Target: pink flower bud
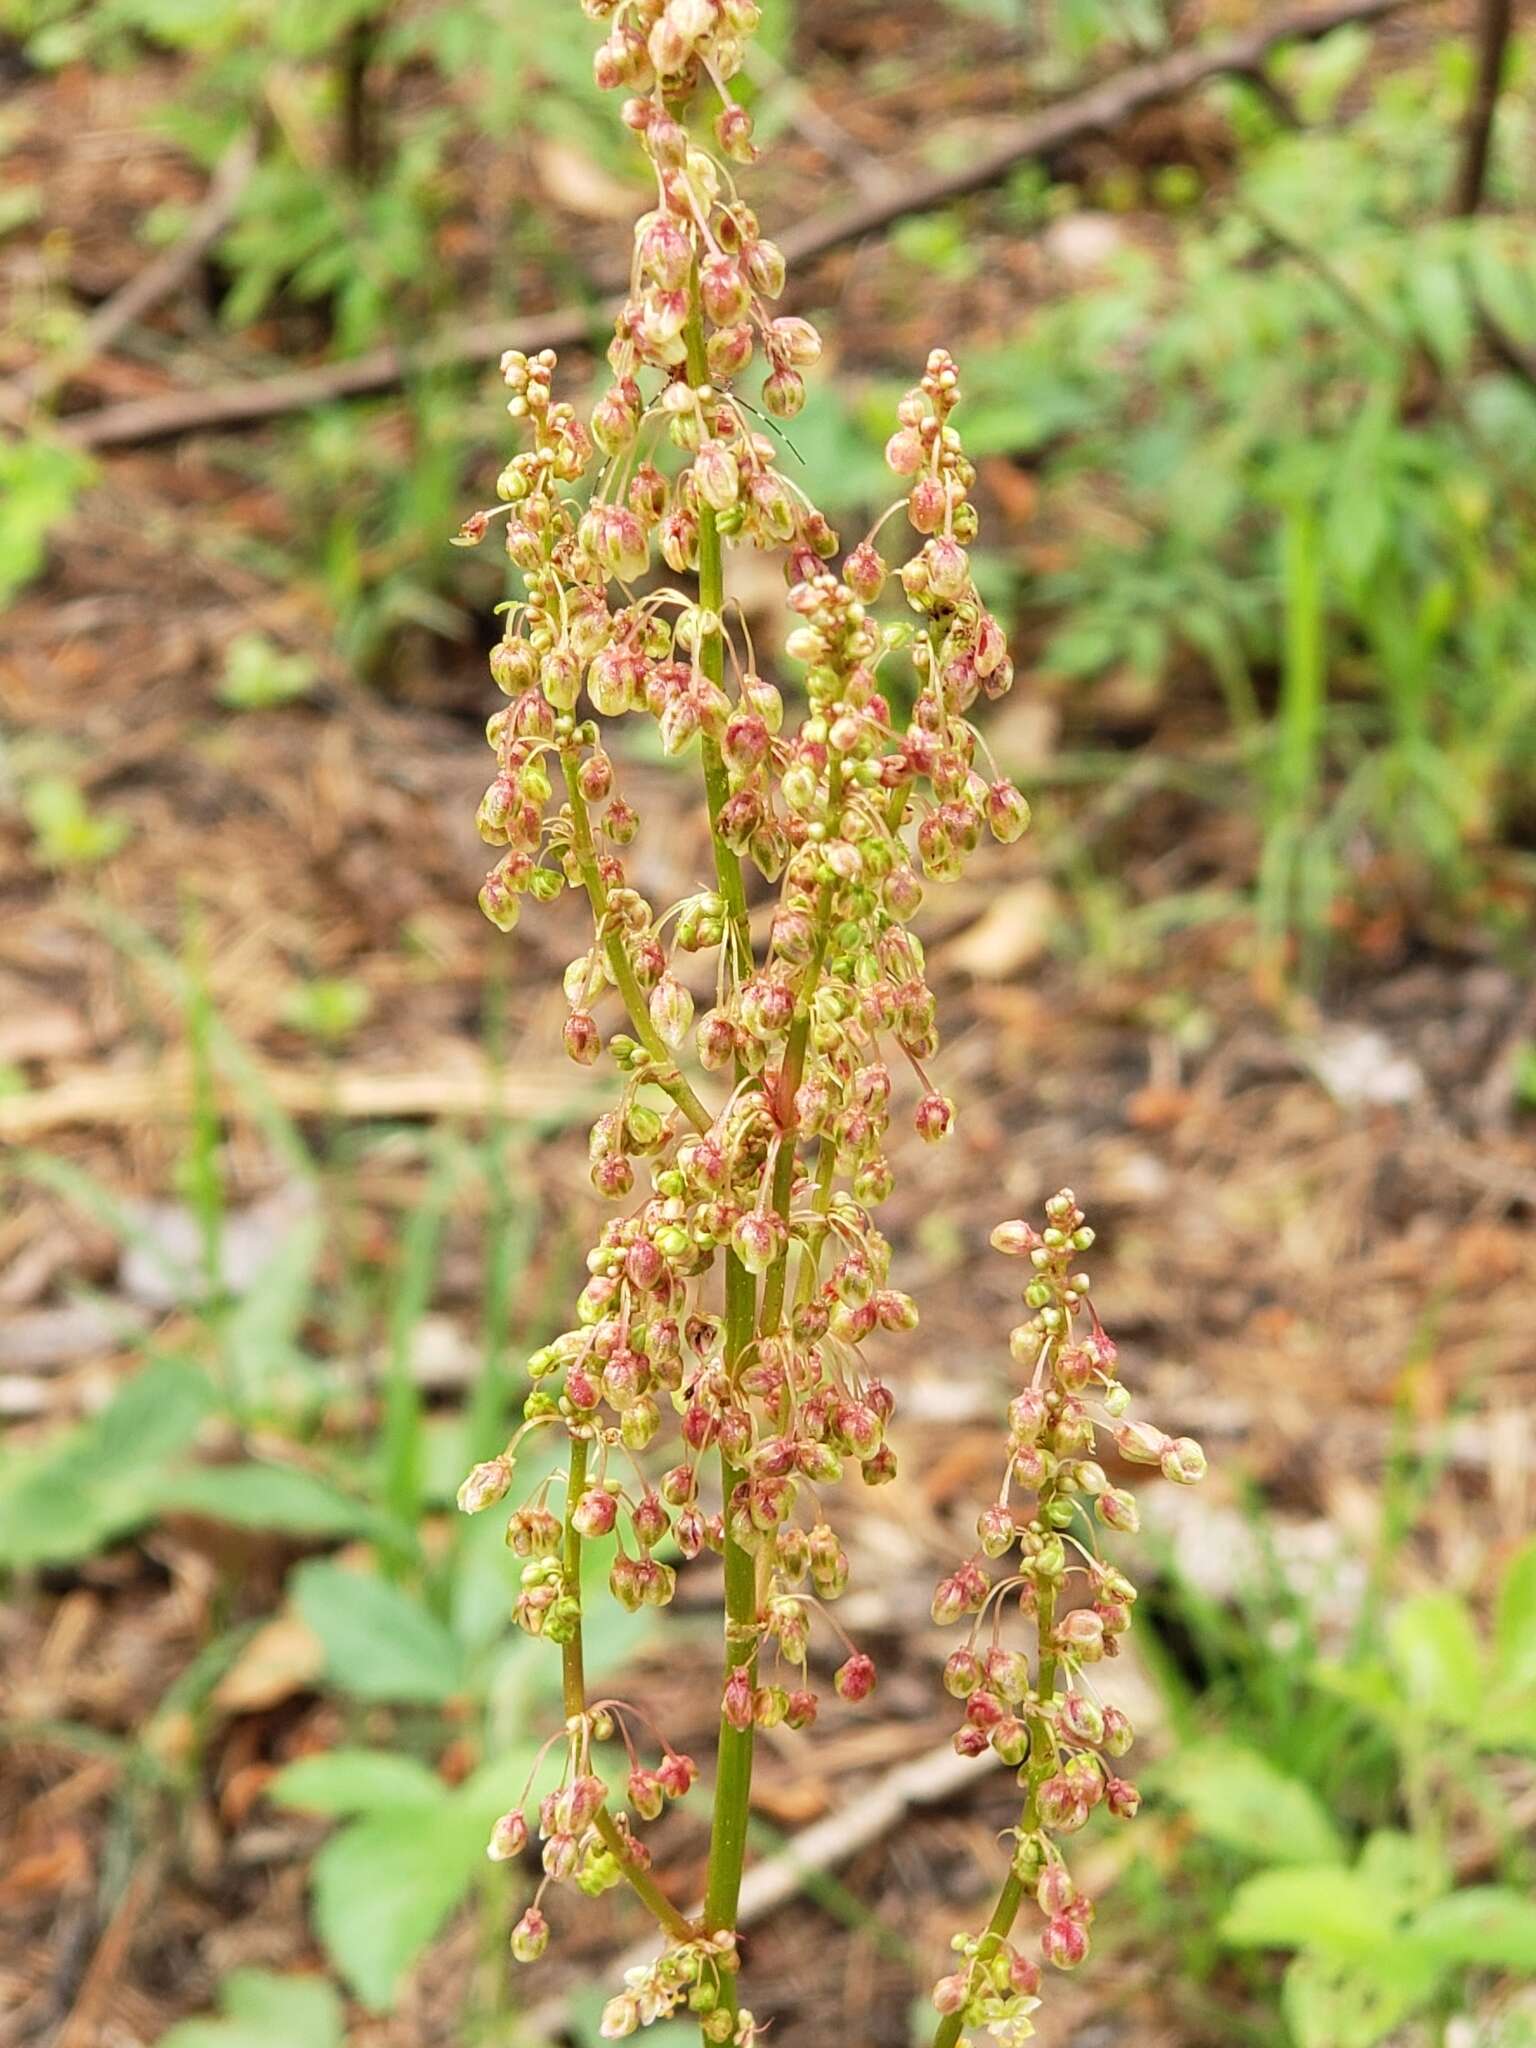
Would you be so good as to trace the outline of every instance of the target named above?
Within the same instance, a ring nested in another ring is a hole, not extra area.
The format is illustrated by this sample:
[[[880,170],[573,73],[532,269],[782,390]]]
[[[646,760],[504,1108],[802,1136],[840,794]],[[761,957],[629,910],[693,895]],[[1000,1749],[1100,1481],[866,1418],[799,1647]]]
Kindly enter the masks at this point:
[[[1081,1786],[1074,1778],[1061,1771],[1046,1778],[1039,1791],[1039,1813],[1043,1825],[1056,1832],[1072,1832],[1084,1825],[1088,1817],[1088,1805]]]
[[[936,1092],[931,1092],[921,1097],[914,1114],[914,1124],[919,1136],[927,1143],[938,1143],[948,1136],[953,1124],[954,1108],[952,1101]]]
[[[1140,1530],[1139,1514],[1134,1496],[1127,1489],[1111,1488],[1100,1493],[1095,1501],[1095,1514],[1104,1525],[1120,1533],[1133,1534]]]
[[[459,1486],[456,1505],[465,1513],[477,1513],[505,1497],[513,1478],[513,1461],[505,1455],[476,1465]]]
[[[743,1216],[737,1222],[732,1232],[731,1243],[738,1257],[749,1272],[758,1275],[766,1273],[776,1260],[782,1244],[782,1224],[775,1215],[753,1211]]]
[[[585,1538],[599,1538],[611,1532],[616,1523],[618,1506],[616,1497],[605,1488],[593,1487],[584,1492],[572,1511],[571,1519],[573,1527]]]
[[[986,809],[988,825],[996,839],[1002,844],[1012,844],[1027,830],[1031,819],[1030,806],[1021,793],[1009,782],[999,779],[991,784],[987,792]]]
[[[774,417],[784,419],[795,417],[804,407],[806,393],[805,379],[797,370],[787,367],[774,370],[763,384],[762,397],[765,410]]]
[[[966,1974],[954,1973],[941,1979],[934,1985],[931,1996],[934,2007],[941,2014],[947,2016],[963,2012],[969,2000],[969,1981]]]
[[[934,535],[943,524],[947,507],[947,497],[943,486],[935,477],[924,475],[915,483],[909,497],[908,510],[909,521],[917,531]],[[906,568],[921,570],[921,586],[925,591],[930,587],[928,562],[926,554],[907,563]]]
[[[706,504],[718,512],[727,511],[737,503],[740,491],[740,478],[736,455],[720,441],[710,440],[702,444],[694,460],[694,475],[698,494]]]
[[[1126,1820],[1135,1819],[1141,1803],[1141,1797],[1138,1789],[1132,1782],[1113,1776],[1106,1785],[1104,1799],[1107,1809],[1115,1818]]]
[[[1058,1702],[1058,1724],[1063,1735],[1070,1740],[1096,1747],[1105,1740],[1105,1712],[1084,1694],[1074,1692],[1063,1695]]]
[[[726,385],[744,372],[751,362],[753,354],[753,330],[747,322],[741,321],[728,326],[719,327],[710,333],[706,342],[706,359],[712,382]]]
[[[920,438],[909,430],[903,429],[892,435],[886,445],[884,453],[887,466],[897,475],[909,476],[915,474],[923,460],[923,450]]]
[[[561,1830],[548,1835],[544,1843],[542,1853],[542,1865],[546,1874],[556,1883],[567,1882],[575,1873],[579,1859],[579,1845],[574,1834]]]
[[[867,1654],[856,1651],[850,1655],[835,1673],[834,1684],[839,1696],[852,1703],[861,1702],[873,1692],[877,1680],[874,1662]]]
[[[936,536],[928,541],[923,550],[923,558],[927,567],[929,587],[935,596],[947,602],[953,602],[964,594],[970,579],[969,561],[963,548],[951,538]]]
[[[783,254],[776,244],[759,238],[744,250],[748,276],[756,290],[771,299],[782,295],[788,269]]]
[[[580,1834],[588,1827],[605,1802],[608,1788],[602,1779],[589,1773],[575,1778],[560,1801],[564,1823],[572,1833]]]
[[[568,1016],[563,1031],[563,1045],[569,1057],[581,1066],[590,1066],[595,1063],[601,1052],[601,1034],[592,1013],[579,1009]]]
[[[722,739],[722,751],[728,765],[739,774],[746,774],[761,765],[768,755],[771,739],[766,721],[754,712],[742,711],[731,717],[727,723]]]
[[[669,972],[663,975],[651,992],[648,1005],[651,1021],[662,1040],[674,1050],[682,1044],[693,1022],[694,1004],[691,992]]]
[[[1017,1532],[1012,1510],[1000,1502],[985,1507],[978,1517],[977,1527],[978,1537],[984,1554],[991,1559],[1001,1558],[1012,1548]]]
[[[1029,1688],[1031,1675],[1028,1658],[1021,1652],[995,1645],[988,1650],[985,1660],[986,1685],[1008,1703],[1016,1704],[1022,1701]]]
[[[785,1716],[785,1725],[797,1731],[811,1726],[816,1719],[818,1704],[815,1692],[802,1688],[793,1690],[789,1693]]]
[[[1134,1464],[1159,1465],[1171,1442],[1164,1432],[1150,1423],[1124,1422],[1114,1431],[1114,1442],[1118,1455],[1126,1462]]]
[[[1064,1915],[1077,1899],[1077,1888],[1064,1862],[1054,1860],[1047,1862],[1039,1877],[1036,1890],[1036,1902],[1041,1912],[1049,1919]]]
[[[745,1667],[739,1666],[733,1668],[725,1684],[722,1700],[722,1716],[732,1729],[742,1733],[753,1725],[754,1713],[753,1689]]]
[[[686,1795],[698,1777],[697,1764],[686,1754],[669,1750],[663,1756],[655,1775],[667,1798],[677,1799]]]
[[[721,255],[708,257],[700,267],[700,292],[705,313],[715,327],[725,327],[741,320],[748,312],[751,297],[749,284],[741,264],[732,256]]]
[[[758,154],[753,138],[753,120],[745,108],[734,103],[725,107],[715,120],[714,133],[722,154],[732,161],[745,164],[755,161]]]
[[[541,1957],[549,1946],[550,1930],[546,1918],[536,1906],[530,1906],[523,1914],[512,1930],[510,1945],[513,1956],[519,1963],[529,1963]]]
[[[665,1803],[663,1787],[657,1774],[636,1765],[629,1774],[627,1782],[627,1798],[642,1820],[653,1821],[659,1816]]]
[[[943,1682],[946,1689],[954,1698],[965,1699],[982,1684],[983,1668],[975,1653],[968,1649],[961,1649],[952,1653],[945,1663],[943,1674]]]
[[[1104,1621],[1094,1608],[1079,1608],[1069,1613],[1059,1621],[1056,1631],[1058,1641],[1068,1652],[1090,1662],[1103,1654]]]
[[[641,272],[665,290],[680,290],[687,284],[693,260],[693,249],[689,238],[675,222],[663,213],[649,215],[637,233],[636,249]]]
[[[719,1010],[708,1012],[700,1022],[696,1036],[696,1041],[701,1063],[707,1071],[718,1072],[730,1064],[735,1055],[737,1044],[736,1030],[729,1017]]]
[[[1186,1436],[1165,1443],[1159,1462],[1163,1478],[1183,1486],[1196,1484],[1204,1477],[1207,1467],[1205,1455],[1202,1448],[1196,1440]]]
[[[518,1855],[528,1842],[528,1830],[525,1816],[520,1809],[513,1809],[500,1817],[494,1824],[486,1852],[489,1860],[504,1861]]]
[[[1077,1921],[1060,1915],[1048,1923],[1042,1935],[1041,1948],[1046,1960],[1058,1969],[1067,1970],[1077,1967],[1087,1956],[1089,1945],[1088,1933]]]
[[[846,558],[843,569],[844,579],[859,599],[869,605],[877,601],[884,587],[888,573],[886,564],[871,541],[866,540],[859,543]]]

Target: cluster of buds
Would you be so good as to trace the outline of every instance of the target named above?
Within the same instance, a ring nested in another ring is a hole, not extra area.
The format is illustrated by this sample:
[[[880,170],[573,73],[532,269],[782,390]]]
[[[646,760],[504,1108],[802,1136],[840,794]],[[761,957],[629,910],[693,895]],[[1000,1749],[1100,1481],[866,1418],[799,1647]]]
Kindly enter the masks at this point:
[[[750,117],[729,91],[759,12],[754,0],[582,0],[607,33],[594,65],[649,164],[656,199],[636,225],[630,285],[608,351],[609,377],[586,416],[556,397],[553,353],[503,357],[509,411],[525,440],[458,538],[473,545],[500,520],[521,593],[507,603],[490,673],[507,700],[486,727],[496,766],[476,819],[496,858],[479,901],[499,929],[571,888],[591,909],[591,938],[564,969],[566,1053],[585,1068],[610,1055],[619,1085],[589,1137],[590,1181],[614,1212],[596,1237],[570,1326],[534,1353],[519,1437],[465,1480],[460,1505],[473,1512],[506,1501],[522,1436],[552,1431],[567,1457],[507,1518],[507,1542],[523,1563],[514,1619],[562,1651],[567,1773],[538,1814],[544,1882],[629,1883],[661,1921],[668,1945],[609,2005],[602,2031],[615,2038],[686,2006],[709,2040],[751,2042],[757,2030],[739,2005],[730,1909],[687,1922],[653,1882],[637,1827],[688,1788],[693,1766],[664,1744],[655,1770],[637,1762],[625,1708],[585,1702],[582,1649],[584,1545],[609,1549],[609,1592],[626,1609],[667,1606],[681,1571],[707,1551],[724,1558],[725,1624],[711,1894],[734,1899],[745,1833],[746,1761],[756,1730],[808,1727],[818,1710],[816,1633],[831,1630],[836,1694],[854,1704],[874,1690],[876,1669],[829,1612],[850,1574],[829,1495],[845,1476],[876,1486],[893,1479],[892,1396],[874,1354],[918,1322],[873,1213],[895,1184],[889,1148],[902,1068],[915,1075],[912,1121],[925,1142],[944,1140],[956,1113],[926,1071],[940,1044],[922,945],[909,926],[928,882],[954,878],[985,835],[1011,843],[1029,822],[1025,799],[995,769],[970,713],[1014,678],[1001,631],[973,581],[974,475],[954,423],[959,374],[941,350],[900,404],[887,455],[901,492],[850,552],[781,463],[777,423],[798,413],[821,340],[807,320],[777,312],[785,262],[737,191],[734,168],[754,158]],[[676,903],[653,904],[625,864],[641,818],[621,789],[604,722],[652,719],[664,755],[698,754],[716,874]],[[728,616],[723,561],[742,546],[782,554],[791,619],[784,690],[760,674],[746,621]],[[616,1803],[592,1752],[617,1737],[631,1747],[623,1804]],[[753,945],[747,871],[777,891],[765,946]],[[521,1807],[498,1822],[491,1853],[519,1857],[531,1836]],[[525,1960],[548,1941],[540,1890],[512,1939]],[[891,576],[876,542],[904,514],[913,550]],[[710,96],[713,144],[687,114],[697,93]]]
[[[694,1761],[660,1739],[660,1757],[653,1769],[642,1761],[629,1722],[646,1719],[637,1709],[617,1700],[605,1700],[572,1715],[539,1751],[518,1804],[494,1821],[486,1855],[497,1863],[520,1858],[537,1836],[542,1877],[534,1897],[512,1930],[511,1952],[521,1963],[536,1960],[547,1948],[550,1932],[542,1901],[549,1886],[569,1883],[592,1898],[650,1867],[649,1849],[636,1834],[627,1809],[611,1810],[610,1787],[594,1768],[594,1745],[621,1738],[630,1764],[624,1793],[640,1821],[655,1821],[669,1801],[682,1800],[699,1776]],[[551,1749],[563,1744],[563,1767],[558,1784],[537,1802],[535,1827],[530,1829],[527,1810],[533,1783]]]
[[[1117,1654],[1132,1617],[1137,1591],[1122,1570],[1099,1554],[1099,1531],[1135,1532],[1137,1503],[1101,1464],[1101,1437],[1123,1463],[1155,1465],[1174,1484],[1195,1484],[1205,1472],[1200,1445],[1130,1418],[1131,1394],[1118,1375],[1118,1352],[1089,1297],[1090,1278],[1078,1265],[1095,1236],[1070,1189],[1048,1200],[1043,1231],[1021,1220],[1001,1224],[992,1235],[993,1248],[1031,1263],[1023,1300],[1029,1315],[1010,1332],[1010,1355],[1029,1377],[1007,1410],[1007,1458],[997,1496],[977,1516],[978,1549],[940,1582],[933,1597],[933,1619],[944,1625],[972,1616],[967,1642],[946,1660],[943,1683],[964,1708],[955,1746],[964,1755],[992,1750],[1016,1772],[1024,1796],[1004,1899],[984,1934],[956,1936],[957,1968],[936,1984],[933,2003],[944,2017],[935,2048],[954,2048],[963,2025],[986,2027],[998,2043],[1028,2039],[1042,1971],[1008,1939],[1021,1901],[1031,1895],[1044,1921],[1038,1948],[1045,1963],[1070,1970],[1087,1957],[1094,1906],[1072,1878],[1061,1844],[1100,1807],[1119,1820],[1136,1816],[1140,1793],[1116,1768],[1134,1739],[1127,1715],[1097,1697],[1088,1668]],[[1004,1639],[1010,1609],[1032,1629],[1034,1656]]]
[[[731,2011],[721,1999],[722,1972],[736,1970],[736,1937],[728,1929],[673,1944],[652,1961],[627,1970],[624,1990],[607,2002],[598,2028],[602,2039],[621,2039],[644,2027],[685,2010],[698,2016],[701,2039],[707,2043],[734,2044],[734,2048],[750,2048],[764,2038],[749,2010]]]

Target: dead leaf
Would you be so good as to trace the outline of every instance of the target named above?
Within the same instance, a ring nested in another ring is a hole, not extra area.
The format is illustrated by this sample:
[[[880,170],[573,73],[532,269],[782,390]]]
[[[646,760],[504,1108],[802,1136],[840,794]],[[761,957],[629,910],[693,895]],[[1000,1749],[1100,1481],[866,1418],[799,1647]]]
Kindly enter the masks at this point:
[[[316,1682],[324,1671],[325,1655],[321,1641],[296,1614],[280,1615],[259,1629],[213,1691],[213,1704],[226,1713],[258,1712],[274,1706]]]
[[[1195,1097],[1186,1089],[1153,1084],[1136,1091],[1126,1103],[1127,1120],[1136,1128],[1151,1130],[1171,1129],[1181,1122],[1194,1106]]]
[[[1036,877],[1001,891],[975,923],[947,944],[938,957],[946,968],[970,974],[980,980],[1004,981],[1043,955],[1056,911],[1056,895],[1050,884]]]
[[[1039,502],[1039,487],[1033,475],[1006,458],[994,457],[983,460],[980,469],[984,483],[997,504],[1006,523],[1013,527],[1025,527],[1034,518]]]
[[[632,218],[635,209],[635,190],[610,176],[575,147],[550,137],[533,145],[533,162],[546,193],[560,206],[583,217],[600,221]]]

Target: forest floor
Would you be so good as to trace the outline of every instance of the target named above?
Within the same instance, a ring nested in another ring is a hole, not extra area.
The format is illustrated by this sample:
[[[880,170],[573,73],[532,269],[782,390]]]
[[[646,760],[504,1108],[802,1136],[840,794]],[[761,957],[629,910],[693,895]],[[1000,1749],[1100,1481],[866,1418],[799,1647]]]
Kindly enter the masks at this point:
[[[892,1365],[903,1479],[856,1504],[848,1625],[877,1650],[885,1676],[870,1710],[830,1713],[814,1744],[767,1743],[755,1803],[780,1835],[867,1805],[890,1775],[941,1747],[948,1731],[927,1594],[964,1534],[994,1461],[1013,1276],[985,1250],[990,1227],[1070,1183],[1093,1215],[1098,1304],[1159,1420],[1204,1439],[1214,1478],[1194,1499],[1149,1488],[1154,1539],[1212,1601],[1234,1601],[1264,1542],[1340,1632],[1381,1555],[1387,1475],[1405,1460],[1430,1475],[1393,1569],[1399,1588],[1472,1580],[1536,1520],[1536,1144],[1514,1078],[1536,1023],[1531,987],[1484,933],[1397,908],[1342,930],[1323,991],[1303,998],[1260,973],[1243,892],[1252,873],[1252,827],[1181,793],[1177,765],[1212,759],[1209,710],[1194,699],[1117,713],[1024,683],[989,729],[999,755],[1046,795],[1036,833],[934,898],[923,922],[946,1035],[935,1078],[961,1105],[957,1137],[937,1153],[906,1143],[885,1224],[924,1323]],[[87,879],[41,870],[19,817],[0,820],[0,1140],[69,1163],[157,1232],[186,1231],[187,1108],[196,1085],[180,1004],[124,935],[143,929],[197,967],[217,1017],[345,1177],[331,1259],[387,1276],[432,1169],[421,1135],[437,1120],[477,1132],[500,1089],[536,1231],[508,1304],[513,1337],[548,1331],[592,1217],[578,1092],[558,1054],[559,974],[580,929],[564,905],[499,938],[476,911],[482,719],[492,700],[476,646],[413,639],[385,690],[359,686],[330,652],[313,592],[264,580],[240,546],[282,513],[202,441],[114,456],[57,547],[49,574],[0,625],[0,716],[36,759],[77,758],[82,791],[130,827],[123,851]],[[137,2048],[209,2001],[232,1966],[313,1966],[305,1870],[322,1830],[263,1800],[273,1771],[335,1742],[343,1713],[302,1661],[228,1685],[202,1738],[194,1788],[172,1804],[58,1727],[123,1738],[153,1722],[216,1628],[271,1619],[300,1546],[174,1515],[98,1556],[18,1580],[0,1626],[8,1736],[0,1815],[0,2033],[5,2048]],[[838,1888],[781,1905],[751,1934],[750,1966],[784,2048],[903,2048],[911,2003],[1002,1871],[1009,1787],[986,1779],[939,1810],[917,1810],[838,1869]],[[22,1446],[99,1407],[151,1343],[173,1344],[188,1312],[115,1234],[37,1178],[13,1178],[0,1224],[0,1331],[6,1435]],[[1051,1997],[1052,2048],[1202,2048],[1232,2041],[1245,1990],[1219,1972],[1195,1994],[1134,1931]],[[434,1411],[462,1402],[481,1347],[484,1205],[454,1209],[412,1361]],[[484,1915],[466,1909],[412,1978],[398,2011],[350,2026],[356,2048],[428,2048],[458,2040],[464,1988],[486,1972]],[[217,1082],[227,1200],[259,1259],[297,1196],[249,1091]],[[645,824],[635,855],[642,885],[666,902],[701,874],[706,851],[664,767],[626,766]],[[302,704],[232,715],[214,695],[224,647],[248,629],[310,653],[324,680]],[[719,1695],[711,1648],[688,1660],[642,1648],[630,1689],[661,1705],[676,1739],[706,1741]],[[576,1913],[531,1996],[562,1995],[643,1931],[620,1900]],[[811,299],[837,307],[843,349],[892,312],[875,252],[824,265]],[[334,1055],[294,1025],[293,989],[321,978],[362,989],[361,1020]],[[373,1365],[330,1320],[314,1338],[366,1422],[378,1395]],[[1177,1884],[1178,1820],[1154,1813],[1134,1850],[1101,1851],[1110,1898],[1129,1852]],[[702,1832],[678,1816],[657,1837],[661,1881],[680,1899],[698,1886]],[[997,470],[989,496],[1020,548],[1043,545],[1025,472]],[[1066,842],[1116,877],[1115,905],[1087,931]],[[1109,739],[1126,766],[1099,789],[1053,775],[1074,749]],[[1231,910],[1166,929],[1155,906],[1197,883]],[[1010,298],[995,278],[968,319],[1001,325]],[[1158,1692],[1132,1670],[1153,1751],[1160,1743]],[[101,164],[74,204],[108,204]]]

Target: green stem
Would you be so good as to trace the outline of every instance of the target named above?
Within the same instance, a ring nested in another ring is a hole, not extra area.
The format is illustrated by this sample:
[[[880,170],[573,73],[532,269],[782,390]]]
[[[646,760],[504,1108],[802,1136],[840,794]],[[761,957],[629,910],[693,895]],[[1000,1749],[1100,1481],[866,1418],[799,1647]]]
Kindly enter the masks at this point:
[[[739,978],[750,971],[753,959],[744,878],[738,855],[719,837],[718,816],[729,794],[729,779],[719,743],[707,730],[701,734],[701,751],[719,891],[726,905],[735,974]],[[717,517],[712,507],[701,503],[698,509],[699,525],[698,574],[700,608],[716,622],[699,638],[698,655],[700,669],[715,685],[723,687],[725,667],[723,612],[725,602],[723,548]],[[688,378],[695,389],[710,382],[696,276],[692,283],[693,308],[684,332]]]
[[[804,1076],[814,998],[830,937],[833,885],[822,883],[813,930],[813,948],[788,1035],[781,1073],[778,1110],[780,1134],[770,1194],[772,1206],[787,1228],[798,1150],[798,1136],[794,1104]],[[760,1327],[768,1334],[778,1329],[786,1287],[788,1260],[788,1237],[765,1279]]]
[[[697,1930],[664,1894],[649,1873],[634,1860],[616,1823],[605,1807],[599,1810],[593,1823],[635,1893],[668,1935],[681,1942],[692,1940]],[[571,1438],[563,1540],[563,1565],[567,1591],[580,1598],[582,1538],[573,1521],[573,1511],[585,1487],[590,1443],[584,1438]],[[563,1702],[568,1721],[585,1717],[586,1709],[582,1623],[579,1614],[571,1637],[562,1645],[562,1680]]]
[[[1041,1717],[1034,1724],[1027,1789],[1018,1824],[1018,1835],[1022,1841],[1039,1828],[1039,1790],[1056,1765],[1054,1740],[1047,1722]],[[992,1914],[983,1933],[972,1968],[988,1959],[989,1955],[1009,1937],[1024,1897],[1025,1885],[1012,1861]],[[1041,1647],[1035,1696],[1042,1702],[1050,1701],[1056,1691],[1057,1657],[1045,1651],[1054,1629],[1055,1587],[1045,1582],[1038,1591],[1038,1634]],[[962,2011],[941,2018],[933,2038],[932,2048],[956,2048],[965,2023]]]
[[[578,767],[573,753],[563,753],[562,760],[572,817],[574,854],[591,904],[596,929],[617,989],[627,1011],[634,1034],[658,1070],[653,1077],[700,1133],[709,1129],[713,1119],[677,1066],[671,1053],[652,1023],[646,999],[622,940],[609,915],[607,891],[599,865],[587,805],[580,788]]]
[[[754,1727],[736,1730],[721,1716],[704,1919],[709,1932],[735,1929],[745,1855],[755,1743]],[[701,753],[718,889],[727,909],[729,976],[739,983],[754,966],[744,879],[739,859],[720,834],[718,820],[729,793],[729,779],[719,743],[707,730],[701,736]],[[746,1667],[750,1683],[756,1680],[758,1607],[755,1559],[729,1533],[729,1507],[742,1473],[722,1453],[720,1465],[726,1528],[724,1543],[725,1650],[722,1688],[738,1667]],[[724,684],[724,573],[722,540],[713,509],[699,506],[699,605],[714,623],[699,637],[698,658],[702,672],[719,687]],[[725,1362],[733,1377],[754,1339],[757,1324],[756,1281],[732,1251],[726,1256]],[[695,389],[709,382],[697,277],[691,284],[692,308],[685,332],[688,377]],[[739,2011],[736,1970],[721,1968],[720,2003],[730,2013]]]

